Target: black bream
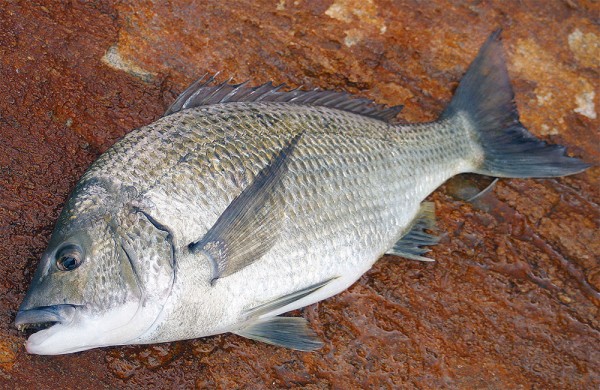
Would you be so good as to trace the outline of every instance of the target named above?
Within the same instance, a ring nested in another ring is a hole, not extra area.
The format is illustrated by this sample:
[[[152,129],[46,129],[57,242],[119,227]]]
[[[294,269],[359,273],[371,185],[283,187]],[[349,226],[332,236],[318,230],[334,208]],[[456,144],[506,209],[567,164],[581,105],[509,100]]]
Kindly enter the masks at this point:
[[[42,329],[30,336],[26,349],[33,354],[61,354],[110,345],[154,343],[193,338],[229,332],[273,344],[303,350],[317,349],[321,344],[303,318],[281,317],[282,313],[322,300],[346,289],[387,252],[424,261],[425,246],[435,244],[438,239],[426,231],[433,223],[433,207],[422,200],[445,181],[458,173],[472,172],[501,177],[556,177],[581,172],[589,165],[564,155],[564,147],[548,145],[536,139],[519,123],[498,32],[489,37],[461,82],[451,103],[436,122],[405,125],[391,123],[400,107],[385,108],[343,93],[320,91],[282,91],[268,83],[256,88],[240,85],[197,83],[184,92],[161,119],[128,134],[97,160],[82,177],[65,206],[16,318],[17,327]]]

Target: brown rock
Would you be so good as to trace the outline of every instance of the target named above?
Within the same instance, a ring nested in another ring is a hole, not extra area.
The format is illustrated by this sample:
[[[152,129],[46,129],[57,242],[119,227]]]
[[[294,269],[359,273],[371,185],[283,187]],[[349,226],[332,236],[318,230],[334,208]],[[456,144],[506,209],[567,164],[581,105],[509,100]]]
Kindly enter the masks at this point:
[[[471,205],[450,196],[453,190],[443,188],[430,197],[436,203],[443,240],[432,252],[436,264],[417,263],[387,256],[345,293],[305,309],[303,314],[327,343],[322,350],[309,354],[281,349],[229,335],[162,345],[109,348],[58,357],[28,356],[21,346],[25,339],[11,325],[66,195],[88,165],[128,130],[158,118],[177,93],[202,74],[218,72],[237,81],[273,82],[350,91],[389,104],[406,104],[402,120],[419,121],[435,119],[450,98],[453,89],[486,36],[497,26],[504,27],[505,46],[522,121],[536,135],[567,146],[570,152],[596,165],[600,164],[598,102],[598,3],[594,1],[512,2],[471,2],[356,0],[261,1],[93,2],[21,2],[8,0],[0,5],[0,276],[0,388],[88,388],[273,387],[348,388],[366,387],[473,388],[598,388],[600,384],[600,247],[600,170],[596,167],[574,177],[548,180],[501,180],[493,191]]]

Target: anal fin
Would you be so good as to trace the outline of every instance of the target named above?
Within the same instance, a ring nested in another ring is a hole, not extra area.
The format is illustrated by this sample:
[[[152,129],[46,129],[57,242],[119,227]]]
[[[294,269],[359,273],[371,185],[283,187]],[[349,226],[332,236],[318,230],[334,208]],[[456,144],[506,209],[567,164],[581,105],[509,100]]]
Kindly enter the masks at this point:
[[[422,256],[431,250],[422,247],[427,246],[436,245],[439,241],[439,237],[426,232],[425,230],[431,230],[435,228],[435,210],[434,203],[430,202],[423,202],[420,209],[410,225],[409,230],[386,254],[392,254],[414,260],[425,261],[433,261],[435,260]]]
[[[308,325],[307,321],[301,317],[276,317],[259,319],[238,330],[232,332],[243,337],[263,342],[274,345],[302,351],[312,351],[320,348],[324,345],[319,339],[316,334]]]

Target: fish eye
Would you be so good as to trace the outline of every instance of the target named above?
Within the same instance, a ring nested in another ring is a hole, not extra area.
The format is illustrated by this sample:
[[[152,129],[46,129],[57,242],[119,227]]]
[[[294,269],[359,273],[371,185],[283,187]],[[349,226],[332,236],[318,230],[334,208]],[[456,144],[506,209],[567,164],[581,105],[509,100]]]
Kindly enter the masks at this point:
[[[75,269],[80,266],[83,260],[83,254],[81,249],[76,245],[69,244],[65,246],[58,251],[56,257],[56,265],[59,270],[64,271],[71,271]]]

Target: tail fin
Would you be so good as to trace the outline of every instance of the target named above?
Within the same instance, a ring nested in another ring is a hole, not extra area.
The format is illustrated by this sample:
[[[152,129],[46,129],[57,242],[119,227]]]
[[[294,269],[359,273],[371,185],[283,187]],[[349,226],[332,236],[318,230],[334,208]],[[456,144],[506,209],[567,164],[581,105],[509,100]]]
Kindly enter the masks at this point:
[[[579,159],[564,156],[565,148],[558,145],[549,145],[534,136],[520,123],[512,89],[506,67],[500,36],[500,29],[492,33],[482,47],[460,83],[450,104],[442,114],[441,119],[448,118],[462,112],[468,116],[484,152],[484,160],[479,168],[474,172],[499,177],[553,177],[570,175],[584,170],[590,166]]]

